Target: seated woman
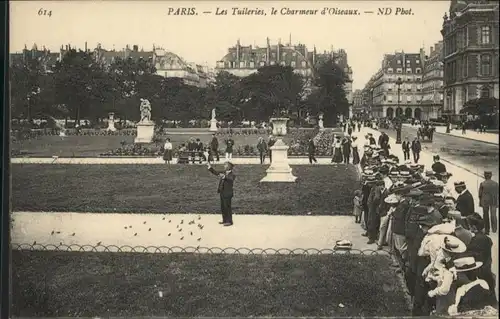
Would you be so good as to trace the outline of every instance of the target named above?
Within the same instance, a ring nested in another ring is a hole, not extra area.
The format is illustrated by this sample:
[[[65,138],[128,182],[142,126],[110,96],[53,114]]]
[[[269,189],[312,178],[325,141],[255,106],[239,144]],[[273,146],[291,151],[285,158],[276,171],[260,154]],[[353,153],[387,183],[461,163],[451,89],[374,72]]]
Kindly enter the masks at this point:
[[[450,270],[450,272],[455,273],[457,278],[453,284],[456,288],[449,292],[454,294],[453,303],[448,309],[448,314],[454,316],[466,312],[475,311],[473,312],[482,311],[485,307],[497,309],[497,303],[494,297],[491,296],[488,284],[485,280],[479,279],[477,270],[482,266],[482,262],[476,261],[474,257],[464,257],[453,260],[454,266]]]

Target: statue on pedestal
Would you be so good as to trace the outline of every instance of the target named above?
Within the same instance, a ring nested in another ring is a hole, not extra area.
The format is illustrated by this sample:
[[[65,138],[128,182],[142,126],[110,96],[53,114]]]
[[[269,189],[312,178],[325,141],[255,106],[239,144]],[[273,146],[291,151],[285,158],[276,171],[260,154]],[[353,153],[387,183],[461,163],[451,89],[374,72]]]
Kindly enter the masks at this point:
[[[150,102],[146,99],[143,99],[141,98],[140,110],[141,116],[140,122],[150,122],[151,120],[151,106]]]
[[[213,108],[211,114],[211,119],[214,120],[216,119],[216,110],[217,109]]]

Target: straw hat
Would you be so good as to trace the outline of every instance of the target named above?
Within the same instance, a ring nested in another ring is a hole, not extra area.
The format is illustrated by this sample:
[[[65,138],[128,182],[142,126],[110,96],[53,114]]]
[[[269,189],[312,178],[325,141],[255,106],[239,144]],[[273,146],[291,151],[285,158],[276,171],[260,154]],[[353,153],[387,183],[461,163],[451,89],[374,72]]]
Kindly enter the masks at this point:
[[[442,245],[442,249],[448,252],[455,253],[461,253],[465,252],[467,248],[464,242],[462,241],[458,238],[454,236],[450,235],[449,235],[445,237]]]
[[[483,264],[482,262],[478,261],[476,261],[474,257],[465,257],[463,258],[458,258],[454,260],[453,261],[454,267],[451,268],[450,271],[463,272],[464,272],[480,268]]]
[[[436,179],[432,179],[431,182],[433,184],[436,186],[442,187],[445,186],[445,183],[441,181]]]
[[[391,194],[385,198],[384,202],[390,204],[396,204],[400,202],[400,200],[399,196],[398,196],[394,194]]]

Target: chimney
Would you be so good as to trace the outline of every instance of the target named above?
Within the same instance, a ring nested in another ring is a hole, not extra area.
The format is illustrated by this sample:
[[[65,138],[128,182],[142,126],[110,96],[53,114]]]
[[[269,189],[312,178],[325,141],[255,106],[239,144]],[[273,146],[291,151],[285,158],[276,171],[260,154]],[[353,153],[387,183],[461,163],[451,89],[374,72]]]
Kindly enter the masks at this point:
[[[266,38],[267,42],[266,58],[266,64],[269,64],[270,58],[270,44],[269,37]]]
[[[87,41],[85,43],[85,52],[88,52]]]
[[[138,52],[138,45],[133,45],[133,50],[134,52]]]
[[[236,46],[236,57],[238,63],[240,59],[240,41],[238,38]],[[239,68],[239,65],[238,66]]]

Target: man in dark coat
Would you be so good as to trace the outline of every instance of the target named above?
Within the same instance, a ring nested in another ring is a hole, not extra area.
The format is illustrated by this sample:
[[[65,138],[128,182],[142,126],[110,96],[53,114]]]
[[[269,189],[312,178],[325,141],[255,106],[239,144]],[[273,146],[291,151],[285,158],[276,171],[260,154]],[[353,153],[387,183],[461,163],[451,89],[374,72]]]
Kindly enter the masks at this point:
[[[372,145],[376,145],[376,141],[372,134],[370,133],[368,133],[369,139],[369,144]]]
[[[257,149],[259,153],[260,163],[260,164],[264,164],[267,153],[267,145],[265,141],[264,141],[262,137],[259,137],[257,145]]]
[[[466,217],[471,215],[475,212],[475,208],[474,201],[472,194],[468,191],[464,181],[454,182],[455,191],[459,194],[456,200],[456,209],[460,212],[463,217]]]
[[[276,143],[276,141],[272,135],[269,138],[268,143],[268,147],[270,163],[272,163],[272,151],[271,147]]]
[[[348,164],[349,162],[351,150],[351,143],[349,139],[350,138],[344,137],[342,141],[342,149],[343,159],[343,163]]]
[[[196,148],[198,155],[200,165],[204,160],[206,161],[207,159],[205,158],[204,151],[204,146],[200,139],[196,139]]]
[[[233,191],[234,181],[236,177],[232,171],[233,167],[233,164],[227,161],[224,165],[224,172],[218,172],[212,168],[210,164],[207,164],[209,171],[220,178],[217,191],[220,196],[222,219],[223,220],[219,223],[225,226],[229,226],[233,225],[232,212],[232,200],[234,193]]]
[[[420,158],[421,146],[420,140],[419,142],[418,137],[414,137],[416,138],[412,141],[411,148],[413,154],[414,162],[417,164]]]
[[[192,164],[193,163],[195,162],[196,154],[197,156],[198,145],[195,140],[194,138],[190,138],[189,142],[188,143],[187,148],[190,154]]]
[[[217,138],[215,134],[212,135],[212,141],[211,139],[210,146],[211,152],[214,156],[217,162],[220,161],[219,152],[219,143]]]
[[[437,175],[442,175],[442,174],[447,172],[445,165],[440,162],[440,157],[439,155],[435,155],[433,158],[434,162],[431,167],[433,172]]]
[[[312,138],[310,138],[308,144],[308,155],[310,164],[315,163],[317,163],[317,159],[315,157],[316,147]]]
[[[485,226],[485,234],[489,236],[490,229],[490,225],[492,233],[496,233],[498,224],[497,219],[498,198],[499,188],[499,184],[495,181],[492,180],[492,171],[485,171],[484,176],[485,180],[480,184],[478,194],[480,205],[483,209],[483,215]]]
[[[410,150],[411,144],[408,138],[409,137],[405,137],[404,141],[402,143],[402,148],[404,157],[404,161],[410,160]]]

